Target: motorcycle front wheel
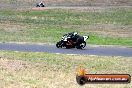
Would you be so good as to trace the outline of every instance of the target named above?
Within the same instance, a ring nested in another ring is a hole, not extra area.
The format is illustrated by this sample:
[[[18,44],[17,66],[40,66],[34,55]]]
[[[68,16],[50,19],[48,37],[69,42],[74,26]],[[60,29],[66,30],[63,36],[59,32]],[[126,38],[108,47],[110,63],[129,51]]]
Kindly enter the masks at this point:
[[[60,41],[56,43],[56,47],[59,48],[61,47],[61,41]]]

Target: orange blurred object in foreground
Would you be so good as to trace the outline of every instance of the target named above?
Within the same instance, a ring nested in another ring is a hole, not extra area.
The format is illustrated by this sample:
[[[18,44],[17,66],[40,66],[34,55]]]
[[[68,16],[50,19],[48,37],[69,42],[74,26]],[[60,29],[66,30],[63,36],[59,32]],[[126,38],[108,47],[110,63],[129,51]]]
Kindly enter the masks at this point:
[[[78,75],[80,76],[84,76],[86,73],[84,68],[80,65],[78,69]]]

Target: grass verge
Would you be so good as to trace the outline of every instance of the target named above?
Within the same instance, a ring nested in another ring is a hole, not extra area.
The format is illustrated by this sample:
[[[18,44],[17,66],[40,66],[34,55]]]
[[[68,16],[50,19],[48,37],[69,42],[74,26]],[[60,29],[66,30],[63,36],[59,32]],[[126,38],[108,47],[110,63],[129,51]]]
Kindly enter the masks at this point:
[[[96,56],[78,55],[72,56],[60,54],[60,55],[46,53],[24,52],[0,51],[0,87],[3,88],[19,88],[17,87],[26,88],[24,87],[33,88],[53,88],[51,87],[58,88],[68,88],[66,87],[74,88],[78,88],[80,87],[76,82],[75,78],[76,74],[76,69],[81,63],[86,69],[87,73],[91,73],[106,74],[114,73],[117,74],[122,74],[120,73],[127,74],[125,73],[132,75],[132,66],[131,61],[132,63],[132,57],[108,57]],[[94,87],[101,88],[128,88],[132,87],[132,85],[131,83],[129,84],[88,84],[81,87],[84,88],[88,87],[92,88],[96,88]]]
[[[0,41],[3,42],[7,42],[11,41],[15,42],[36,42],[51,43],[55,43],[60,39],[62,35],[68,32],[76,31],[80,33],[82,35],[90,35],[90,38],[87,42],[90,44],[94,44],[95,45],[99,44],[108,45],[118,45],[131,46],[132,44],[132,31],[131,26],[132,22],[131,17],[132,19],[132,10],[130,9],[113,9],[96,12],[84,12],[71,10],[61,9],[53,9],[44,11],[16,10],[18,11],[12,10],[1,10],[0,13]]]

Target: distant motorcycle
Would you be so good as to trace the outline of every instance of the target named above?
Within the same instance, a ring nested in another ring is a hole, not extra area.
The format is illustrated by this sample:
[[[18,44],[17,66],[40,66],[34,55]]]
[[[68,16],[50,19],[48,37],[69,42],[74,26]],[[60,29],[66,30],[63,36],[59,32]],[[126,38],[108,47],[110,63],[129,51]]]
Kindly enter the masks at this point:
[[[37,2],[36,7],[45,7],[44,3],[40,2],[42,3],[38,3]]]
[[[74,35],[75,32],[70,33],[73,34],[72,36],[68,34],[63,35],[61,40],[60,41],[56,43],[56,47],[59,48],[64,48],[62,47],[69,48],[73,48],[82,49],[86,46],[86,42],[85,41],[90,37],[88,36],[80,36],[76,34]]]

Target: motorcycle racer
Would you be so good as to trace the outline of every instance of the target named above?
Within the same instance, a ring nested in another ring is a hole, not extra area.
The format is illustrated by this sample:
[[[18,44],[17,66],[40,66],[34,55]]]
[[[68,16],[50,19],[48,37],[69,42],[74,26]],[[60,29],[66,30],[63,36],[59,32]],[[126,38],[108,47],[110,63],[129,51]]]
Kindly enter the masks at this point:
[[[85,41],[90,37],[88,36],[81,36],[77,34],[79,33],[75,32],[69,32],[71,33],[64,34],[61,40],[62,41],[57,42],[56,46],[57,48],[62,47],[60,48],[64,47],[69,48],[74,48],[81,49],[85,47],[86,46],[86,42]]]

